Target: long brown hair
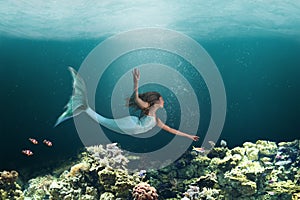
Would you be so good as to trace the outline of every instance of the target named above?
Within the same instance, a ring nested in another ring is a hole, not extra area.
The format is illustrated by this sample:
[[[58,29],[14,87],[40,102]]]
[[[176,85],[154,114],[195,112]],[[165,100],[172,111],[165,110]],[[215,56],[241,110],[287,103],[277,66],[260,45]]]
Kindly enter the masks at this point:
[[[135,109],[135,111],[137,110],[141,110],[143,115],[147,115],[149,114],[149,110],[151,106],[152,106],[159,101],[160,96],[161,97],[160,93],[151,91],[153,92],[147,92],[139,94],[139,98],[140,98],[144,101],[148,103],[149,103],[149,107],[143,109],[139,107],[135,101],[134,93],[130,98],[127,99],[127,106]]]

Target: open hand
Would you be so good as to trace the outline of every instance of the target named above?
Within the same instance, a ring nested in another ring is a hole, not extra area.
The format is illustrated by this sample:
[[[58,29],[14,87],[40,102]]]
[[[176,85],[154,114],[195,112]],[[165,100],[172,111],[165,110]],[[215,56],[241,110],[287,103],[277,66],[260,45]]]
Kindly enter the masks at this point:
[[[140,73],[138,69],[136,68],[132,71],[134,82],[137,83],[139,81],[140,77]]]
[[[190,138],[194,141],[198,141],[199,139],[199,137],[197,136],[191,136]]]

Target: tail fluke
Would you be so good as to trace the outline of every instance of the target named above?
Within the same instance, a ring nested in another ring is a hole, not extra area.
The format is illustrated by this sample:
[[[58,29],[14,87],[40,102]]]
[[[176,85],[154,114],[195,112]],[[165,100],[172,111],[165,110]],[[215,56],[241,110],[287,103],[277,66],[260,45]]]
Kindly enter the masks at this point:
[[[69,101],[65,107],[66,108],[65,112],[63,112],[57,120],[55,124],[55,126],[59,125],[59,124],[68,119],[80,114],[81,112],[85,111],[88,107],[86,88],[84,81],[76,71],[71,67],[69,67],[73,80],[73,93]]]

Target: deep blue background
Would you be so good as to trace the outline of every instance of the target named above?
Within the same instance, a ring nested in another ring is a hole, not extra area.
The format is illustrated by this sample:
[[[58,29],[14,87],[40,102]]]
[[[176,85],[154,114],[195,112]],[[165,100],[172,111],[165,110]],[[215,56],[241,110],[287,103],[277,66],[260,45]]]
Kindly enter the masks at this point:
[[[30,166],[36,168],[47,167],[53,163],[57,163],[76,155],[82,145],[75,128],[71,120],[56,128],[52,127],[72,93],[71,78],[66,66],[72,66],[77,70],[88,53],[104,39],[92,40],[57,41],[49,40],[34,40],[0,37],[0,72],[1,94],[0,106],[1,110],[0,133],[0,169],[17,169]],[[267,37],[241,37],[206,40],[199,38],[195,38],[206,50],[214,60],[223,78],[227,96],[227,116],[221,138],[226,140],[229,146],[241,145],[245,141],[255,141],[259,139],[264,139],[276,141],[285,141],[299,139],[300,121],[300,53],[300,41],[290,38],[277,36]],[[33,137],[39,140],[46,138],[52,141],[54,145],[51,149],[41,145],[34,146],[28,142],[28,137]],[[21,150],[27,148],[34,150],[35,156],[27,157],[21,154]],[[124,146],[130,146],[125,136],[121,136]],[[112,138],[118,142],[119,138],[116,133]],[[204,117],[204,121],[209,119],[209,112]],[[200,108],[209,111],[209,104],[208,107]],[[101,106],[97,106],[97,110],[101,110]],[[171,139],[169,135],[166,140]]]

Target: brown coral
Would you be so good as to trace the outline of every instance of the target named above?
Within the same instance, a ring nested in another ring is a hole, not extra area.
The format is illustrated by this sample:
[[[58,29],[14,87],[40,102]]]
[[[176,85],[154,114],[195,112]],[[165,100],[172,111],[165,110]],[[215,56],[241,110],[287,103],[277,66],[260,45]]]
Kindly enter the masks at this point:
[[[90,169],[90,165],[88,163],[84,162],[80,163],[79,163],[71,167],[70,171],[68,175],[68,176],[72,176],[74,177],[77,175],[75,174],[80,174],[82,172],[86,172]]]
[[[13,184],[18,178],[18,172],[13,170],[11,172],[7,171],[0,172],[0,182],[3,184]]]
[[[20,191],[21,187],[17,184],[18,174],[18,172],[17,172],[13,170],[11,171],[4,171],[0,172],[0,199],[8,199],[13,200],[20,199],[24,199],[24,196],[21,190]]]
[[[134,200],[156,200],[158,199],[158,195],[156,190],[155,188],[150,186],[148,183],[142,182],[141,182],[133,188],[132,196]]]

